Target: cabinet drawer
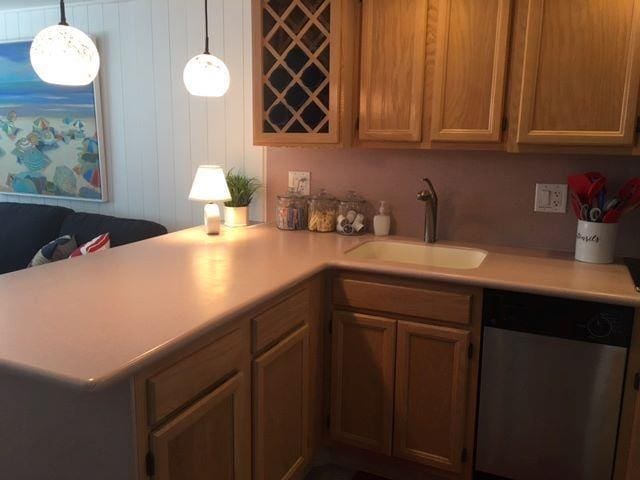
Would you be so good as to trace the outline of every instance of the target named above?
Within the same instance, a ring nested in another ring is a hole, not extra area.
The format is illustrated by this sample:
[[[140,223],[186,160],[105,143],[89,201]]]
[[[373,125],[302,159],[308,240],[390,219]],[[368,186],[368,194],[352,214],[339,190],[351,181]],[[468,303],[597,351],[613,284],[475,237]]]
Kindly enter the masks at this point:
[[[471,291],[466,291],[459,287],[434,285],[402,284],[390,284],[356,278],[340,276],[334,279],[333,286],[333,300],[334,304],[416,317],[420,317],[432,320],[462,324],[470,324],[473,295]]]
[[[147,381],[148,403],[148,423],[152,425],[156,424],[226,376],[239,368],[247,351],[243,345],[243,329],[236,329],[210,344],[200,349],[151,377]]]
[[[310,310],[310,292],[307,287],[288,296],[272,307],[255,317],[252,322],[253,338],[253,352],[256,353],[261,351],[268,347],[300,325],[307,324]]]

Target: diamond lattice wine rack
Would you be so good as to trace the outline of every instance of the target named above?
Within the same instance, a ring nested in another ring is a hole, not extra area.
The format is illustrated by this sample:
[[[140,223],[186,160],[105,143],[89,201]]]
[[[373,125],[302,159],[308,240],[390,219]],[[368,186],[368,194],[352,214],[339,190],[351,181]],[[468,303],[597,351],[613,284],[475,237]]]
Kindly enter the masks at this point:
[[[254,26],[254,143],[267,145],[294,143],[338,143],[338,120],[340,29],[338,21],[340,0],[254,0],[254,7],[259,15],[253,15],[259,24]]]

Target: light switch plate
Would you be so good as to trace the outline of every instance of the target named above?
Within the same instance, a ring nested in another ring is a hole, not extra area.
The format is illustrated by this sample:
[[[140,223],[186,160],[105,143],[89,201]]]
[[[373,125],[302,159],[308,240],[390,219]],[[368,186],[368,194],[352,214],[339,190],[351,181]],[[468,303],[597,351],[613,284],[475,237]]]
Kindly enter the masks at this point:
[[[534,209],[535,212],[555,213],[566,213],[567,207],[567,201],[568,189],[566,184],[536,184],[535,204]]]
[[[288,174],[288,187],[292,189],[297,193],[303,195],[310,195],[310,172],[290,171]]]

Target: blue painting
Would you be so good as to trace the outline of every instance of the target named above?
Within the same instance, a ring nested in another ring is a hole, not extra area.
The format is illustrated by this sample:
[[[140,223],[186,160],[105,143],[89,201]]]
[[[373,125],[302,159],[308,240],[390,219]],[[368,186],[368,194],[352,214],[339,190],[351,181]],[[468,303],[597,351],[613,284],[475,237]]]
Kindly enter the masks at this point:
[[[67,87],[48,84],[40,80],[31,66],[29,55],[31,41],[0,43],[0,193],[51,197],[95,201],[106,201],[106,191],[104,161],[101,132],[99,95],[97,82],[84,87]]]

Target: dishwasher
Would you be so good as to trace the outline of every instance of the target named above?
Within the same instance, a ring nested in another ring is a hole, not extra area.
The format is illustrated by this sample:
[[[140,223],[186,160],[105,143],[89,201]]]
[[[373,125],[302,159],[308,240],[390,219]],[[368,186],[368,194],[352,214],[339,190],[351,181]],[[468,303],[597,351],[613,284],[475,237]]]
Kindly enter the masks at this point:
[[[518,293],[489,290],[485,293],[481,370],[475,472],[475,479],[552,480],[607,480],[612,478],[628,350],[631,338],[634,312],[631,308]]]

